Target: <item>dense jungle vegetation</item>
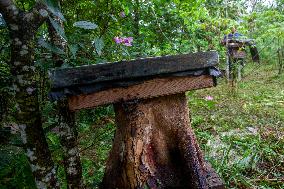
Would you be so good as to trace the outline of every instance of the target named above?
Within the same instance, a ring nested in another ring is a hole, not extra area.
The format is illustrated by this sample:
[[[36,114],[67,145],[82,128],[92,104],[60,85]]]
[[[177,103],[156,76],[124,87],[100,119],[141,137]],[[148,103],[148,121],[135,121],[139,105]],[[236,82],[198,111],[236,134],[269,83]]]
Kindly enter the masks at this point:
[[[253,63],[250,56],[247,55],[244,76],[234,89],[230,88],[225,78],[218,78],[218,87],[187,92],[188,104],[191,114],[191,123],[206,158],[224,181],[227,188],[284,188],[284,44],[284,0],[155,0],[151,1],[139,0],[69,0],[62,1],[50,0],[0,0],[0,164],[0,188],[67,188],[70,182],[89,188],[98,188],[103,176],[107,157],[112,144],[115,130],[114,111],[112,106],[79,111],[74,115],[65,115],[64,104],[49,101],[48,96],[49,87],[48,70],[57,67],[63,68],[156,56],[182,54],[193,52],[216,50],[220,56],[219,68],[224,71],[226,62],[226,48],[219,43],[228,32],[234,27],[247,38],[255,40],[260,56],[260,64]],[[66,163],[68,157],[74,158],[76,177],[72,177]],[[67,136],[61,133],[64,124],[71,127],[71,134]],[[70,155],[66,154],[66,148],[74,149]],[[22,45],[22,49],[17,48],[18,44]],[[24,24],[16,18],[22,19]],[[16,6],[10,6],[12,2]]]

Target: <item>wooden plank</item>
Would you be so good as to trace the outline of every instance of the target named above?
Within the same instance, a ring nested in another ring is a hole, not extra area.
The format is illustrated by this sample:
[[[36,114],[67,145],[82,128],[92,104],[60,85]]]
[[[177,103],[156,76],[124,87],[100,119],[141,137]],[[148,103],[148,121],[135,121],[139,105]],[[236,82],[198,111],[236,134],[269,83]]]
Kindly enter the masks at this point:
[[[128,87],[130,86],[139,84],[152,79],[155,78],[163,78],[191,76],[209,75],[213,74],[212,75],[216,76],[216,74],[220,74],[218,70],[215,70],[215,73],[212,73],[214,69],[209,68],[211,69],[199,70],[189,71],[183,72],[173,73],[156,77],[144,77],[135,79],[121,80],[115,81],[99,82],[94,84],[84,85],[73,86],[64,88],[52,89],[49,93],[49,99],[53,101],[59,100],[64,98],[68,96],[75,96],[83,94],[89,94],[109,89],[113,88],[124,87]]]
[[[213,51],[205,52],[192,53],[183,55],[179,55],[159,57],[140,59],[128,61],[124,61],[112,63],[101,64],[71,68],[57,69],[51,70],[49,74],[52,86],[53,89],[60,88],[68,87],[76,85],[84,85],[96,83],[106,81],[111,81],[137,78],[161,75],[169,73],[173,73],[207,68],[215,66],[218,62],[219,57],[217,52]]]
[[[138,99],[144,99],[174,94],[181,93],[191,90],[196,89],[211,87],[214,85],[213,77],[206,75],[199,76],[190,76],[180,77],[162,78],[158,78],[146,81],[141,84],[134,85],[126,88],[114,88],[102,91],[87,95],[83,95],[73,96],[69,97],[68,101],[70,110],[73,111],[85,108],[91,108],[102,105],[115,103],[122,101],[128,101]]]

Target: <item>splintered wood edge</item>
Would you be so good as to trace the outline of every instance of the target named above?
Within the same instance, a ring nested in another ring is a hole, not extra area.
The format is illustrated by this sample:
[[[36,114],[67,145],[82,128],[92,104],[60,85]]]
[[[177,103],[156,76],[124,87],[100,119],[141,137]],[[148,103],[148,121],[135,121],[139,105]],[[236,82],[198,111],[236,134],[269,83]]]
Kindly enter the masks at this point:
[[[162,96],[180,93],[185,92],[191,90],[205,88],[214,86],[213,77],[208,75],[203,75],[201,76],[192,76],[178,77],[162,78],[158,78],[146,81],[144,83],[135,85],[125,88],[115,88],[102,91],[90,94],[84,95],[72,96],[68,98],[69,109],[72,111],[89,108],[91,108],[102,105],[110,104],[122,101],[128,101],[138,99],[144,99]]]

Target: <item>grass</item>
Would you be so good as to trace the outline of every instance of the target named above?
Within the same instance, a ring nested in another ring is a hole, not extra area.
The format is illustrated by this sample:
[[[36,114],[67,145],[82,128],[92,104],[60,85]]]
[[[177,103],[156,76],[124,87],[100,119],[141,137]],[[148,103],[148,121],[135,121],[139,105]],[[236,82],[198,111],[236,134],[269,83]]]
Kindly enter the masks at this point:
[[[271,66],[267,65],[262,65],[255,71],[255,65],[247,65],[246,69],[245,78],[239,83],[237,88],[232,90],[223,78],[219,79],[217,87],[188,92],[188,102],[191,113],[192,125],[197,135],[201,147],[205,154],[206,158],[212,165],[225,182],[227,188],[284,188],[284,78],[284,74],[277,77],[277,70]],[[90,186],[96,188],[101,180],[104,172],[104,164],[111,146],[113,134],[115,129],[114,124],[114,118],[112,110],[105,112],[104,108],[93,113],[95,120],[90,120],[84,123],[90,116],[84,112],[82,118],[80,135],[81,143],[84,179]],[[205,100],[205,96],[213,96],[213,100]],[[86,145],[91,147],[86,149]]]
[[[272,188],[284,188],[284,74],[277,76],[277,70],[269,65],[262,65],[256,70],[254,65],[247,65],[246,68],[245,78],[239,83],[237,88],[232,90],[223,78],[219,79],[217,87],[188,92],[188,103],[191,113],[191,122],[206,158],[212,165],[225,182],[228,188],[261,188],[265,189]],[[77,119],[79,130],[80,153],[83,169],[83,177],[88,188],[97,188],[102,179],[104,172],[105,164],[112,142],[115,130],[114,115],[113,108],[110,106],[88,110],[78,112]],[[15,147],[0,146],[0,176],[4,179],[0,179],[0,188],[32,188],[33,180],[25,155],[22,151]],[[61,151],[59,143],[55,136],[48,135],[55,162],[61,162]],[[62,183],[65,183],[63,167],[59,166],[58,175]],[[206,96],[212,96],[213,100],[206,100]]]
[[[104,172],[105,167],[105,163],[108,157],[108,154],[111,148],[113,140],[115,130],[114,117],[114,112],[112,106],[105,107],[100,107],[93,110],[86,110],[80,111],[80,115],[78,115],[80,127],[79,134],[79,140],[80,144],[79,146],[82,165],[83,171],[83,178],[85,182],[89,188],[97,188],[102,180]]]
[[[238,83],[237,88],[231,89],[224,79],[218,79],[218,87],[189,92],[188,95],[190,108],[192,117],[192,125],[195,130],[200,144],[205,154],[206,158],[213,166],[225,182],[228,188],[284,188],[284,88],[284,75],[277,76],[277,70],[269,65],[262,65],[255,71],[255,65],[247,65],[244,79]],[[214,100],[205,100],[205,96],[212,96]]]

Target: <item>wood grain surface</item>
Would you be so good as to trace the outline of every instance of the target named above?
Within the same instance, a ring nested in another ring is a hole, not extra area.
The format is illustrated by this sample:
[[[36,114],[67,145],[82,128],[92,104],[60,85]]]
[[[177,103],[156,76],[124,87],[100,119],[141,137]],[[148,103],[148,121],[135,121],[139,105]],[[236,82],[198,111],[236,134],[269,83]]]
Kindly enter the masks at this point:
[[[73,96],[69,97],[68,101],[70,110],[73,111],[86,108],[91,108],[102,105],[115,103],[117,102],[151,98],[155,97],[181,93],[191,90],[203,88],[212,87],[214,84],[212,76],[204,75],[200,76],[175,77],[167,78],[159,78],[146,81],[144,83],[135,85],[125,88],[116,88],[110,89],[87,95],[83,95]]]

